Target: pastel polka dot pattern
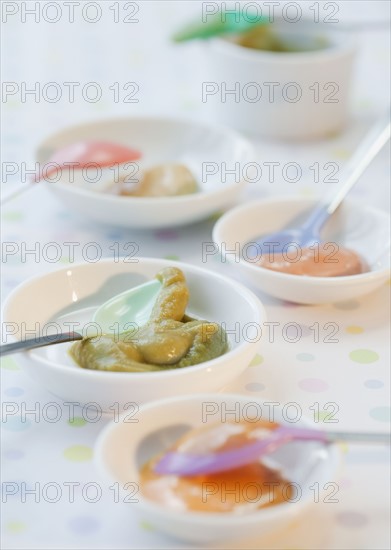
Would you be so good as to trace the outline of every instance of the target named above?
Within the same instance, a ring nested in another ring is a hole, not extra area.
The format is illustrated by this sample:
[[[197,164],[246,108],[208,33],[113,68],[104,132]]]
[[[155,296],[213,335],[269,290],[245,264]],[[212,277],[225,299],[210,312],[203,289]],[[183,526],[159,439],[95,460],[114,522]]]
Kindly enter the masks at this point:
[[[27,529],[27,525],[24,522],[20,521],[11,521],[6,524],[6,531],[12,534],[18,534],[23,532]]]
[[[139,524],[140,528],[146,531],[154,531],[155,529],[148,521],[144,520],[141,520]]]
[[[4,452],[4,457],[9,460],[18,460],[23,459],[25,455],[24,452],[18,449],[10,449]]]
[[[18,387],[9,387],[11,388],[8,388],[4,391],[5,395],[6,395],[10,397],[18,397],[24,394],[24,390],[22,388]]]
[[[367,349],[357,349],[350,352],[349,356],[352,361],[362,364],[369,364],[374,362],[378,360],[379,359],[379,355],[375,351]]]
[[[296,355],[296,357],[299,361],[310,362],[308,361],[313,361],[315,358],[316,357],[312,354],[308,353],[300,353]]]
[[[384,383],[382,381],[374,379],[369,379],[371,380],[366,380],[364,383],[365,387],[369,389],[379,389],[383,387],[384,387]]]
[[[68,420],[68,424],[73,427],[81,427],[85,426],[87,422],[84,418],[80,417],[75,417],[72,419]]]
[[[87,536],[92,534],[96,532],[100,527],[100,522],[96,518],[87,516],[76,517],[71,519],[68,524],[69,529],[75,534],[81,536]]]
[[[75,445],[68,448],[64,450],[64,457],[68,460],[74,462],[80,462],[91,461],[93,454],[92,448],[82,445]]]
[[[301,389],[307,392],[316,393],[322,392],[326,391],[329,387],[329,384],[325,381],[321,379],[315,378],[305,378],[307,379],[302,379],[298,384]]]
[[[351,325],[347,327],[345,329],[348,334],[361,334],[365,331],[364,330],[361,326],[353,325]]]
[[[345,511],[337,514],[336,517],[337,522],[344,527],[354,529],[359,528],[363,528],[366,524],[368,522],[368,518],[363,514],[359,512],[353,511]]]
[[[4,430],[11,432],[22,432],[28,430],[31,426],[31,422],[27,418],[19,416],[8,416],[2,425]]]
[[[165,229],[166,230],[159,230],[155,232],[155,236],[158,240],[165,241],[170,241],[175,240],[179,238],[179,233],[177,232],[178,231]]]
[[[386,433],[389,428],[388,365],[386,344],[387,298],[391,287],[387,285],[370,295],[352,299],[342,295],[340,303],[314,307],[280,301],[259,290],[243,277],[237,264],[222,261],[218,252],[202,263],[202,243],[212,242],[212,228],[223,212],[215,212],[202,222],[182,227],[140,230],[90,222],[49,192],[48,185],[39,186],[8,204],[3,212],[2,241],[21,244],[26,241],[27,249],[33,249],[34,243],[57,242],[62,249],[59,259],[54,263],[34,261],[32,254],[22,261],[20,252],[9,256],[2,266],[4,299],[19,283],[57,269],[71,269],[83,259],[81,251],[85,243],[98,242],[102,249],[102,259],[107,258],[114,268],[121,268],[123,272],[136,266],[120,261],[113,266],[113,243],[118,243],[122,255],[131,252],[124,246],[133,241],[139,245],[139,256],[194,264],[228,277],[250,288],[264,303],[268,321],[279,323],[272,343],[264,326],[256,357],[249,356],[247,368],[221,392],[242,394],[249,402],[275,402],[300,404],[302,414],[321,430],[359,430]],[[141,2],[137,14],[125,2],[100,2],[103,18],[94,25],[84,20],[89,16],[94,18],[94,6],[82,13],[82,6],[75,6],[75,24],[69,26],[68,9],[60,5],[61,20],[55,24],[44,23],[44,17],[56,16],[56,8],[39,9],[40,24],[34,25],[34,14],[27,15],[27,24],[21,24],[21,10],[8,18],[14,46],[4,58],[6,81],[27,82],[28,90],[36,81],[63,80],[71,63],[74,77],[72,80],[99,82],[104,96],[94,105],[81,97],[83,83],[75,88],[75,102],[70,106],[64,95],[68,95],[63,85],[60,103],[39,102],[31,94],[22,102],[20,92],[10,97],[3,105],[8,119],[4,122],[4,159],[29,159],[27,169],[34,168],[34,153],[40,140],[72,124],[101,118],[143,116],[144,113],[190,117],[192,120],[214,124],[205,111],[197,84],[207,58],[203,44],[173,45],[169,38],[170,32],[200,14],[185,2]],[[87,419],[94,416],[94,410],[76,409],[74,420],[59,398],[51,396],[31,368],[31,374],[22,367],[21,356],[7,356],[1,359],[1,398],[19,406],[25,401],[28,409],[54,401],[60,404],[63,414],[57,423],[36,422],[32,415],[22,424],[20,411],[3,423],[2,466],[6,472],[2,480],[17,483],[18,493],[10,497],[2,515],[3,548],[163,548],[184,546],[159,530],[147,513],[139,517],[137,506],[123,503],[122,493],[116,505],[115,491],[108,489],[113,482],[102,481],[94,466],[95,445],[103,429],[114,420],[114,414],[103,414],[98,423]],[[355,57],[353,102],[350,103],[351,116],[345,131],[308,143],[256,141],[251,160],[259,163],[259,181],[248,181],[237,204],[288,194],[296,196],[303,203],[337,190],[339,175],[382,106],[387,104],[387,87],[378,86],[380,75],[389,74],[389,33],[380,31],[358,33],[360,49],[366,54]],[[389,489],[384,481],[387,475],[388,447],[340,443],[336,448],[340,465],[325,478],[319,477],[319,489],[327,482],[337,483],[339,504],[319,504],[285,527],[250,541],[249,546],[293,550],[309,548],[349,550],[388,548],[387,534],[389,520],[385,504]],[[387,209],[389,167],[387,154],[380,154],[367,173],[369,177],[351,192],[357,201],[365,202],[369,207]],[[374,12],[370,0],[362,0],[358,14],[352,2],[337,2],[340,11],[332,17],[332,6],[327,10],[320,6],[319,19],[338,18],[343,26],[350,21],[386,20],[387,2],[378,2]],[[36,481],[60,483],[63,498],[57,504],[37,503],[30,493],[25,504],[20,503],[22,482],[31,491]],[[201,162],[213,161],[213,142],[204,141],[200,157],[187,156],[187,144],[198,146],[198,134],[186,136],[180,153],[201,172]],[[103,490],[102,498],[95,505],[83,499],[83,487],[87,482],[99,483]],[[297,162],[304,172],[298,182],[286,182],[283,177],[288,163]],[[338,221],[334,232],[328,234],[337,241],[345,238],[344,204],[333,220]],[[132,90],[123,87],[128,79],[140,84],[139,103],[127,103],[125,99]],[[337,324],[339,343],[325,343],[328,334],[325,323]],[[80,482],[71,505],[64,482]],[[340,406],[334,416],[339,423],[330,423],[331,408],[326,410],[326,404],[331,402]],[[315,16],[314,11],[303,5],[302,18]],[[320,99],[332,92],[320,83]],[[66,242],[77,243],[73,260]],[[9,184],[10,190],[21,181],[18,173]],[[368,227],[364,222],[357,227],[356,237]],[[264,161],[279,161],[279,167],[268,167]],[[139,20],[137,25],[125,25],[126,18]],[[114,80],[119,80],[119,94],[112,89]],[[233,170],[233,159],[220,158]],[[230,540],[226,546],[246,546]],[[81,397],[69,395],[69,401],[79,401]],[[140,426],[129,424],[129,434]],[[299,341],[291,344],[299,328]],[[121,398],[110,394],[113,403]],[[330,163],[341,170],[335,174]],[[314,167],[321,183],[316,183]],[[222,185],[217,173],[216,186]],[[52,407],[47,416],[56,414]],[[272,171],[276,180],[270,184]],[[319,342],[315,341],[319,325]]]
[[[390,423],[390,420],[391,410],[389,406],[380,406],[372,408],[369,412],[370,416],[375,420],[380,421],[378,422]]]
[[[19,370],[19,368],[15,361],[9,357],[4,357],[6,358],[2,358],[0,362],[1,368],[9,370]]]

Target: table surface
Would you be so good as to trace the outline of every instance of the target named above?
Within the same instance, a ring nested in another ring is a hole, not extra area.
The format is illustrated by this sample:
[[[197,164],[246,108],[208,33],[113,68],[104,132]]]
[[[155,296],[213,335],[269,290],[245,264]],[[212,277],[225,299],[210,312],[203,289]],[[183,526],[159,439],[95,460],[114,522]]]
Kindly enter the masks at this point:
[[[64,98],[57,102],[23,100],[18,92],[3,104],[3,160],[34,167],[34,149],[42,138],[64,126],[86,120],[139,113],[173,114],[206,120],[208,115],[200,98],[204,53],[198,43],[175,48],[167,39],[168,34],[200,8],[194,2],[139,2],[139,23],[130,26],[122,22],[126,3],[99,2],[103,17],[98,23],[87,23],[75,8],[75,23],[68,23],[65,16],[55,24],[10,15],[4,30],[3,80],[30,87],[33,82],[98,82],[103,92],[100,102],[88,104],[78,93],[73,104]],[[3,487],[7,505],[3,506],[3,548],[184,548],[184,544],[161,534],[134,513],[131,504],[115,503],[113,491],[103,485],[92,465],[95,438],[109,419],[103,417],[98,423],[86,422],[80,409],[74,422],[68,422],[65,406],[22,372],[11,356],[1,361],[3,404],[15,404],[14,411],[2,425]],[[312,307],[283,303],[258,292],[266,307],[269,320],[278,322],[273,343],[267,334],[252,365],[225,391],[235,391],[263,401],[297,402],[306,416],[312,417],[315,402],[319,404],[321,422],[327,420],[326,403],[334,403],[336,424],[330,424],[331,429],[380,431],[389,429],[388,301],[390,288],[388,284],[370,296],[332,305]],[[75,260],[79,262],[84,243],[98,242],[105,256],[111,257],[110,244],[118,241],[121,250],[130,240],[139,243],[141,256],[163,257],[201,265],[201,242],[210,241],[213,219],[188,227],[157,231],[136,231],[96,225],[63,208],[44,188],[39,186],[4,207],[2,241],[17,244],[17,251],[3,263],[3,298],[23,280],[70,264],[65,242],[77,242]],[[389,547],[389,454],[384,447],[342,445],[343,463],[336,479],[338,502],[315,504],[289,528],[260,540],[223,544],[227,547],[282,549],[381,549]],[[360,33],[360,49],[356,64],[351,123],[343,134],[328,140],[303,144],[256,141],[257,161],[298,162],[304,171],[299,181],[291,184],[279,177],[273,184],[264,177],[257,184],[249,184],[242,200],[291,193],[302,197],[320,197],[331,188],[326,182],[315,183],[310,167],[315,162],[344,164],[375,116],[387,107],[389,95],[389,33],[382,31],[367,31]],[[388,208],[389,153],[384,149],[351,194],[379,208]],[[389,18],[389,2],[338,2],[341,21]],[[130,80],[140,83],[140,103],[113,102],[110,87],[117,81],[121,86]],[[55,400],[65,412],[56,424],[27,414],[28,422],[21,422],[26,410],[38,409]],[[60,261],[52,263],[22,251],[51,242],[59,243],[62,253]],[[240,280],[235,270],[215,257],[205,266]],[[100,483],[103,495],[96,503],[89,502],[95,495],[86,493],[86,483]],[[290,341],[288,322],[301,325],[301,337],[295,342]],[[62,492],[57,503],[48,502],[53,496],[46,484],[55,482]],[[21,182],[20,172],[4,184],[5,191]],[[73,503],[69,497],[69,482],[76,482]],[[313,323],[320,323],[319,342],[314,336]],[[332,326],[336,330],[332,341],[328,341]],[[121,22],[113,21],[118,7]],[[37,497],[28,492],[38,488]]]

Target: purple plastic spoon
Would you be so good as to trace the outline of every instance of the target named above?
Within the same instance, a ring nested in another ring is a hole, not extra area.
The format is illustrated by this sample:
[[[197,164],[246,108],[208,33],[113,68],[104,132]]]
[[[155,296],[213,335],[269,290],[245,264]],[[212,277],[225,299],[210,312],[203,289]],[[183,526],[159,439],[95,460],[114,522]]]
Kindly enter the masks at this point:
[[[159,474],[170,475],[191,476],[216,473],[233,469],[252,463],[264,455],[272,452],[286,443],[292,441],[316,441],[326,444],[338,441],[377,443],[390,443],[390,435],[383,433],[358,433],[336,432],[327,432],[305,428],[294,428],[284,425],[272,430],[267,437],[228,451],[205,454],[195,454],[176,452],[169,452],[163,456],[155,466],[154,471]]]

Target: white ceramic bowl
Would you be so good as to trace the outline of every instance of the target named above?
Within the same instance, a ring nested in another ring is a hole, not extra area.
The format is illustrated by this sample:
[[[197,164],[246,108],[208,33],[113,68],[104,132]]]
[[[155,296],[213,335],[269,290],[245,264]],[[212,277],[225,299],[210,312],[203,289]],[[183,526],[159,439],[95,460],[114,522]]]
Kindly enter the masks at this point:
[[[288,53],[262,51],[243,47],[227,39],[217,38],[206,45],[206,54],[209,67],[209,82],[204,83],[204,100],[210,107],[211,116],[216,120],[249,134],[284,139],[309,139],[323,137],[342,130],[347,120],[353,63],[356,47],[351,36],[339,30],[333,33],[330,26],[303,20],[294,23],[277,18],[272,25],[278,34],[302,40],[306,36],[325,37],[331,46],[315,51]],[[226,96],[225,89],[229,91]]]
[[[118,422],[109,424],[102,432],[95,446],[95,463],[102,477],[110,483],[117,482],[122,489],[127,484],[137,502],[126,506],[142,516],[149,524],[170,535],[196,543],[204,543],[260,536],[270,531],[280,529],[314,501],[314,493],[310,488],[315,482],[320,489],[328,482],[336,481],[335,476],[340,454],[335,446],[325,446],[313,442],[307,443],[295,442],[279,449],[273,456],[274,464],[281,467],[284,477],[298,486],[296,502],[287,502],[261,510],[240,515],[212,513],[183,512],[162,507],[143,498],[139,489],[139,470],[143,463],[171,446],[178,437],[174,430],[159,435],[157,431],[172,426],[198,427],[210,423],[236,421],[233,414],[224,416],[224,409],[237,412],[237,420],[262,418],[269,421],[269,407],[247,396],[224,394],[205,394],[173,398],[150,403],[140,408],[137,414],[138,423]],[[285,423],[282,406],[274,408],[274,419],[278,422]],[[310,426],[311,422],[301,419],[292,426]]]
[[[368,263],[371,270],[363,274],[341,277],[320,277],[298,276],[280,273],[256,266],[253,260],[256,256],[255,248],[247,249],[243,246],[261,235],[271,233],[299,222],[316,203],[314,200],[295,197],[285,197],[261,200],[235,208],[220,218],[213,229],[213,238],[222,252],[232,250],[237,246],[237,254],[226,254],[227,259],[235,265],[252,285],[275,297],[294,302],[308,304],[320,304],[348,300],[372,292],[388,280],[390,275],[389,242],[390,217],[386,212],[370,207],[353,199],[346,199],[337,211],[326,223],[322,236],[324,242],[333,242],[357,251]]]
[[[235,333],[236,322],[243,328],[248,323],[262,324],[265,320],[264,308],[255,295],[244,287],[225,277],[202,268],[176,262],[157,259],[141,258],[134,263],[118,263],[108,260],[93,264],[78,264],[29,280],[18,287],[8,298],[4,307],[4,326],[18,327],[18,332],[13,335],[16,340],[24,339],[27,330],[37,331],[36,322],[41,334],[75,330],[91,336],[97,333],[95,325],[88,325],[96,308],[109,298],[129,288],[152,279],[163,267],[175,265],[184,271],[190,290],[189,314],[195,317],[223,323],[232,333],[229,337],[229,351],[221,357],[190,367],[158,372],[136,373],[103,372],[83,369],[76,365],[68,354],[69,344],[59,344],[21,353],[15,356],[27,373],[50,392],[65,400],[84,404],[95,402],[106,412],[117,401],[122,408],[128,402],[139,403],[168,396],[220,390],[246,369],[259,347],[259,338],[248,336],[245,341],[247,331]]]
[[[71,184],[69,178],[69,170],[64,170],[52,179],[60,178],[55,182],[43,182],[64,204],[93,220],[119,226],[138,228],[158,228],[188,224],[206,218],[216,211],[231,205],[235,202],[245,183],[234,174],[228,174],[223,184],[221,176],[221,162],[244,163],[252,157],[252,145],[231,129],[178,119],[149,117],[134,117],[100,121],[67,128],[45,140],[38,148],[37,160],[43,168],[55,150],[68,144],[84,140],[96,140],[111,141],[134,148],[143,153],[143,158],[121,172],[133,178],[144,169],[165,162],[183,163],[192,171],[201,189],[195,194],[172,197],[122,197],[92,190],[117,177],[111,168],[100,171],[74,171],[75,183]],[[98,182],[90,183],[96,177]]]

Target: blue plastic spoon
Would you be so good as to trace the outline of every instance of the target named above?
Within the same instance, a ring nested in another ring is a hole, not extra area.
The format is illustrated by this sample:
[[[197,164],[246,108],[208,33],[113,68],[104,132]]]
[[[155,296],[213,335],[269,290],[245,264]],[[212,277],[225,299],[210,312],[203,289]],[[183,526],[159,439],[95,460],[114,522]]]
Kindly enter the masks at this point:
[[[289,245],[296,245],[302,248],[321,242],[320,234],[323,226],[330,216],[334,213],[345,197],[371,162],[390,138],[390,113],[388,112],[386,117],[377,122],[364,139],[341,173],[341,180],[345,182],[335,195],[328,200],[322,201],[312,212],[305,222],[299,226],[285,229],[271,234],[259,236],[251,240],[259,246],[262,253],[272,250],[276,253],[286,251]]]

